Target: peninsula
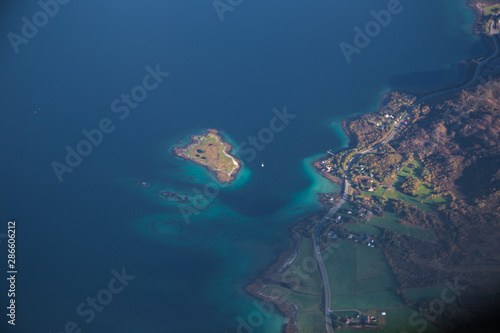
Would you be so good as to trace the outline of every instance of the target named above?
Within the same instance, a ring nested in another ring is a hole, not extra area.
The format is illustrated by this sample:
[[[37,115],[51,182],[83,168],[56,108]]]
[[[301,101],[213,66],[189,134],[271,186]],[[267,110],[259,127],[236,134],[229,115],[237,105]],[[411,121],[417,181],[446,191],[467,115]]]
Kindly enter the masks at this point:
[[[193,136],[190,137],[191,141],[186,147],[174,147],[173,152],[175,155],[188,160],[205,167],[216,174],[219,181],[224,182],[229,182],[235,179],[235,177],[242,165],[241,161],[240,161],[230,154],[232,148],[230,144],[224,141],[215,129],[208,129],[205,133]]]

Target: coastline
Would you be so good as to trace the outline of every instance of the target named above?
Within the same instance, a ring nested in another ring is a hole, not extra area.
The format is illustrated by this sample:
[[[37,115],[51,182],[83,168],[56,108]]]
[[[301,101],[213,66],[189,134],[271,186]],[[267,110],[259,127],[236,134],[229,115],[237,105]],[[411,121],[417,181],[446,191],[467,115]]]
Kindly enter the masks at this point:
[[[337,184],[341,186],[343,185],[343,181],[341,178],[334,176],[330,174],[326,171],[324,171],[321,165],[321,161],[323,160],[325,156],[322,157],[314,162],[313,165],[321,174],[323,177],[331,181],[332,182]]]
[[[287,320],[283,325],[281,332],[284,333],[292,333],[296,332],[297,321],[296,316],[298,308],[296,304],[288,302],[282,297],[279,295],[271,296],[263,294],[262,292],[266,287],[274,285],[280,286],[280,282],[274,279],[274,275],[282,273],[292,264],[297,256],[299,247],[302,241],[302,237],[293,229],[305,221],[300,221],[289,229],[289,234],[292,241],[292,246],[280,254],[277,260],[267,268],[259,273],[256,279],[244,287],[247,292],[254,297],[261,300],[273,303]]]
[[[477,28],[479,23],[481,22],[481,17],[482,19],[483,12],[478,3],[477,0],[468,0],[467,2],[467,6],[473,10],[475,12],[476,16],[476,17],[473,28],[474,33],[479,34],[479,32]]]
[[[312,215],[294,224],[289,230],[290,237],[292,240],[292,246],[280,254],[277,260],[270,266],[264,270],[249,284],[243,288],[254,297],[261,300],[272,302],[287,319],[287,323],[284,324],[281,332],[286,333],[292,333],[296,332],[297,326],[297,320],[296,315],[298,308],[296,304],[288,302],[282,297],[278,295],[271,297],[261,292],[268,286],[278,286],[283,287],[280,282],[274,279],[275,275],[285,272],[288,267],[292,265],[298,254],[298,250],[303,238],[295,230],[295,228],[308,223],[310,219],[316,217]],[[390,95],[396,90],[385,90],[379,94],[379,101],[376,108],[368,113],[358,114],[348,117],[340,121],[340,125],[344,134],[348,139],[348,145],[335,153],[355,148],[358,144],[356,136],[349,130],[347,125],[352,121],[369,114],[376,113],[386,108],[391,100]],[[329,173],[324,169],[321,162],[330,155],[326,154],[315,160],[312,164],[323,177],[338,185],[343,186],[344,180]],[[318,200],[323,207],[323,212],[328,210],[326,194],[318,194]]]
[[[290,228],[290,236],[293,241],[293,245],[287,250],[279,255],[278,260],[262,272],[258,276],[254,281],[245,287],[245,290],[251,294],[254,298],[272,302],[284,315],[288,319],[288,323],[284,324],[282,332],[296,332],[297,324],[296,314],[298,309],[297,305],[287,302],[284,298],[276,297],[272,297],[262,294],[263,289],[270,285],[279,285],[279,281],[272,279],[275,275],[283,272],[292,264],[298,253],[298,249],[301,241],[300,235],[298,235],[294,232],[294,228],[307,221],[307,219],[297,223]],[[389,90],[380,93],[379,102],[377,108],[366,113],[353,115],[341,120],[339,123],[348,140],[348,145],[335,153],[355,148],[358,144],[356,135],[350,131],[347,125],[352,121],[360,117],[379,112],[387,106],[388,96],[395,91],[405,94],[410,94],[414,96],[418,99],[423,96],[432,92],[446,91],[459,86],[470,79],[471,73],[475,70],[478,59],[490,57],[486,55],[480,58],[469,59],[460,64],[461,76],[457,81],[451,82],[429,90],[414,91],[396,90]],[[490,50],[491,55],[494,51],[493,44],[490,39],[481,34],[477,31],[477,27],[482,18],[482,12],[479,7],[477,0],[468,0],[467,4],[477,15],[473,33],[477,34],[483,40]],[[320,172],[322,176],[337,184],[343,185],[343,179],[332,175],[323,169],[321,162],[330,155],[326,154],[321,157],[311,164]],[[319,200],[324,207],[324,203],[320,195]]]
[[[220,182],[225,183],[233,181],[242,168],[242,162],[236,159],[230,154],[232,147],[229,143],[225,142],[220,135],[218,130],[214,129],[207,129],[205,132],[198,135],[192,135],[189,137],[191,141],[187,146],[183,147],[172,147],[172,154],[179,157],[204,167],[215,174]],[[200,143],[198,136],[203,135],[207,135],[209,134],[214,135],[217,139],[224,147],[223,153],[232,160],[235,167],[231,172],[227,172],[216,169],[208,163],[204,163],[198,160],[191,158],[184,153],[192,147]]]
[[[440,91],[452,90],[453,88],[458,87],[469,81],[474,74],[476,68],[476,64],[482,59],[488,58],[495,50],[495,46],[491,39],[480,31],[479,27],[483,18],[483,12],[479,4],[482,0],[467,0],[465,5],[476,15],[472,28],[472,34],[477,36],[481,40],[482,40],[490,52],[490,53],[483,56],[469,59],[463,61],[458,64],[460,69],[460,76],[456,81],[452,81],[433,88],[423,89],[419,90],[405,89],[398,90],[398,91],[416,96],[418,99],[423,96]]]

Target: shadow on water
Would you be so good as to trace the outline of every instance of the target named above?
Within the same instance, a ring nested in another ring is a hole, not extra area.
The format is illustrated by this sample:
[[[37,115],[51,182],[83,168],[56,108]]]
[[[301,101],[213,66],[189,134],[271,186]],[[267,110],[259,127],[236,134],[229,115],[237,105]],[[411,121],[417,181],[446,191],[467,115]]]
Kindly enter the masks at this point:
[[[420,71],[408,73],[409,74],[395,75],[388,80],[391,87],[396,87],[406,89],[418,89],[433,88],[443,84],[454,82],[461,79],[463,75],[460,73],[463,66],[462,64],[452,64],[449,68],[435,71]],[[428,84],[432,82],[433,83],[426,88],[423,84]]]

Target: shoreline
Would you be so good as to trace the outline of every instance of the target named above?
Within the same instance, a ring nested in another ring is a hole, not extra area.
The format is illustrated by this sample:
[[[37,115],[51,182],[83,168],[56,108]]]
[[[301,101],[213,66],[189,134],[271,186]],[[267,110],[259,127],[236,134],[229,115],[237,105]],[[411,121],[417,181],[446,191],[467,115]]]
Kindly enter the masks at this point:
[[[289,333],[296,332],[297,324],[296,314],[298,310],[297,305],[287,302],[284,298],[276,297],[273,298],[261,293],[269,285],[280,285],[278,281],[274,280],[274,275],[284,272],[293,262],[298,255],[298,251],[301,241],[301,236],[294,231],[294,228],[307,221],[310,217],[296,223],[291,227],[289,232],[293,242],[293,246],[280,254],[276,262],[258,274],[257,278],[243,288],[255,298],[272,302],[284,315],[289,321],[283,325],[282,332]],[[379,102],[377,108],[366,113],[350,116],[341,120],[339,123],[348,140],[348,145],[335,153],[351,149],[357,146],[357,138],[348,128],[347,123],[363,115],[375,113],[386,107],[387,96],[394,91],[415,96],[418,100],[422,96],[432,93],[449,90],[455,87],[459,87],[469,80],[471,73],[476,67],[476,60],[482,58],[487,58],[494,52],[491,41],[477,31],[477,25],[482,19],[482,13],[478,5],[478,0],[468,0],[467,5],[476,12],[477,16],[473,29],[473,33],[478,35],[485,43],[490,50],[490,54],[482,57],[469,59],[460,64],[461,73],[460,77],[457,81],[444,84],[435,88],[417,91],[407,90],[389,90],[380,93]],[[321,157],[312,163],[313,167],[317,169],[323,177],[337,184],[343,185],[343,180],[322,170],[321,162],[327,158],[328,154]],[[319,201],[324,205],[320,196]]]
[[[173,147],[171,151],[173,155],[194,163],[204,167],[216,175],[218,180],[223,183],[227,183],[235,180],[237,175],[242,169],[242,162],[229,154],[232,150],[232,146],[228,143],[223,140],[218,130],[214,129],[208,129],[200,134],[196,135],[192,135],[188,138],[192,141],[186,145],[188,146],[180,147]],[[216,137],[218,142],[222,144],[224,148],[223,153],[232,160],[235,167],[229,172],[218,170],[214,168],[209,164],[191,158],[185,154],[191,147],[200,143],[200,141],[197,137],[200,135],[207,135],[211,134]]]
[[[318,171],[323,177],[331,181],[332,182],[341,186],[343,185],[343,180],[340,178],[332,175],[322,169],[321,162],[325,157],[326,156],[322,156],[321,158],[317,160],[312,164]]]
[[[477,29],[483,18],[483,12],[479,5],[480,0],[466,0],[466,6],[475,13],[476,17],[472,26],[472,34],[478,36],[489,50],[489,54],[474,58],[471,58],[458,63],[460,70],[460,77],[455,81],[448,82],[433,88],[421,89],[422,90],[406,89],[401,89],[397,91],[415,96],[419,99],[423,96],[441,91],[451,90],[462,85],[471,79],[475,70],[477,62],[488,57],[494,53],[495,46],[490,38]]]
[[[302,236],[295,231],[295,227],[305,222],[302,220],[289,228],[289,234],[292,241],[292,246],[288,249],[281,253],[276,261],[258,274],[257,278],[243,288],[250,294],[250,295],[258,299],[272,303],[287,320],[283,325],[281,331],[283,333],[292,333],[296,332],[297,321],[296,316],[298,309],[297,305],[286,300],[278,295],[274,297],[261,293],[267,286],[277,286],[281,287],[280,282],[274,279],[275,275],[285,272],[294,261],[298,254],[298,250],[302,241]]]
[[[278,259],[264,270],[249,284],[243,288],[254,297],[261,300],[272,302],[284,315],[288,322],[283,325],[281,333],[296,333],[297,323],[296,315],[298,308],[296,304],[288,302],[282,297],[272,297],[262,294],[265,287],[275,285],[283,288],[278,281],[274,280],[274,276],[285,271],[294,261],[298,254],[298,251],[302,238],[294,229],[303,223],[307,223],[314,215],[305,218],[295,224],[288,230],[293,243],[291,247],[279,255]],[[347,125],[349,122],[372,113],[376,113],[385,108],[391,100],[390,95],[393,91],[402,92],[395,90],[383,90],[379,96],[379,101],[375,109],[366,113],[353,115],[341,120],[339,123],[348,140],[348,146],[336,151],[336,153],[355,148],[358,144],[356,136],[349,130]],[[329,173],[323,170],[322,161],[328,158],[329,154],[325,154],[313,162],[312,165],[323,177],[340,186],[344,186],[344,180]],[[322,213],[329,210],[324,194],[318,194],[318,200],[321,204],[323,208]]]

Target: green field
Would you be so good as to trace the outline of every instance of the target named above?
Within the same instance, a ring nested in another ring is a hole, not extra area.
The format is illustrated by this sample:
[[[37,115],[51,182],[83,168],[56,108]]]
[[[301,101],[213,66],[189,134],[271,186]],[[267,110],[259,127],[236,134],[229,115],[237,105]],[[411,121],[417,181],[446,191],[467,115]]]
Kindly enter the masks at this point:
[[[421,203],[419,198],[408,195],[394,189],[395,188],[390,188],[392,189],[386,191],[384,196],[389,199],[397,199],[402,200],[411,205],[415,206],[420,209],[427,212],[435,210],[435,208],[427,204],[423,203]]]
[[[384,217],[375,217],[367,222],[372,225],[387,229],[403,234],[426,241],[431,242],[435,240],[436,238],[434,231],[427,229],[422,229],[398,222],[398,218],[392,213],[386,212]]]
[[[388,308],[399,307],[403,305],[399,296],[393,291],[383,291],[374,293],[351,295],[344,295],[332,296],[332,308],[337,309],[349,309],[353,308],[360,309],[375,309]]]
[[[358,312],[350,311],[342,311],[342,309],[357,309],[361,311],[377,312],[380,319],[378,330],[384,332],[416,332],[421,326],[411,326],[410,317],[415,311],[405,307],[396,291],[398,286],[381,248],[372,248],[362,244],[349,241],[340,241],[323,253],[323,257],[328,276],[332,294],[331,305],[336,314],[343,316],[355,316]],[[313,266],[304,264],[310,262],[314,255],[311,239],[304,238],[299,248],[299,252],[296,259],[286,272],[282,274],[282,281],[289,283],[295,281],[291,286],[293,290],[277,286],[268,286],[262,292],[267,295],[282,295],[287,301],[298,305],[297,319],[298,323],[298,332],[325,332],[324,320],[321,306],[322,302],[322,283],[318,272]],[[440,292],[441,288],[419,288],[404,291],[409,298],[433,296]],[[426,332],[435,332],[435,327],[430,323],[426,323]],[[341,332],[349,332],[349,328],[337,330]],[[364,331],[377,330],[373,328],[363,328]],[[381,317],[381,311],[387,312],[386,316]],[[298,276],[297,271],[301,272]]]
[[[500,14],[500,5],[493,5],[491,6],[485,7],[483,8],[485,16],[486,15],[490,15],[495,14],[494,9],[497,9]]]
[[[294,292],[287,289],[275,286],[270,286],[263,289],[263,294],[268,295],[282,295],[287,301],[295,304],[298,306],[297,317],[298,332],[316,332],[320,333],[325,332],[325,324],[324,315],[321,308],[321,295],[306,295]]]
[[[395,278],[392,274],[386,274],[362,280],[358,280],[356,284],[356,293],[366,293],[382,291],[387,291],[394,290],[395,286],[397,286],[397,282]]]
[[[311,239],[303,238],[296,258],[292,264],[279,278],[283,282],[287,283],[293,291],[295,291],[306,294],[319,295],[321,294],[322,286],[322,281],[317,268],[316,260],[314,254],[313,245]]]
[[[337,315],[343,317],[354,317],[358,315],[360,313],[356,311],[332,311]]]
[[[380,248],[372,248],[365,245],[354,243],[350,241],[343,241],[338,243],[338,247],[332,248],[332,252],[329,256],[324,255],[323,257],[327,272],[332,296],[332,309],[349,309],[353,308],[361,310],[381,308],[397,307],[402,305],[400,298],[394,291],[397,287],[397,283],[382,251]]]
[[[391,189],[385,192],[385,197],[388,198],[399,199],[404,201],[409,204],[413,205],[422,210],[427,212],[435,210],[439,204],[446,202],[449,199],[441,197],[437,197],[433,198],[431,197],[434,193],[433,185],[427,182],[423,181],[422,176],[424,169],[418,161],[412,161],[408,166],[404,167],[397,175],[397,177],[392,186]],[[401,191],[401,187],[406,177],[411,177],[416,179],[420,182],[418,190],[415,196],[405,194]],[[414,165],[416,168],[409,168],[410,165]]]
[[[391,274],[391,270],[386,261],[383,251],[379,248],[372,248],[365,245],[356,244],[356,281],[361,280],[378,276],[386,274]]]
[[[407,307],[396,309],[386,309],[386,323],[383,327],[382,332],[393,333],[399,333],[403,332],[412,333],[423,333],[421,332],[430,333],[439,332],[439,330],[430,322],[426,320],[423,320],[423,316],[419,315],[417,311]]]
[[[297,326],[298,332],[317,332],[319,333],[326,332],[325,325],[325,318],[322,311],[311,310],[313,311],[299,311],[297,314],[297,318],[298,322]]]
[[[321,307],[322,291],[322,282],[316,265],[316,261],[314,256],[313,245],[311,239],[303,238],[298,251],[297,257],[289,268],[277,278],[286,283],[292,290],[276,286],[270,286],[265,288],[263,293],[269,295],[276,293],[283,295],[286,300],[297,305],[298,309],[297,316],[299,332],[325,332],[324,315]]]
[[[379,186],[376,191],[372,192],[366,191],[363,192],[363,195],[381,196],[383,196],[385,189],[384,187],[380,186]]]
[[[336,248],[332,248],[333,250],[331,254],[327,256],[323,255],[323,258],[330,285],[332,295],[347,294],[352,294],[354,289],[355,254],[355,244],[349,241],[343,241],[338,243],[340,245]]]
[[[360,234],[364,233],[378,237],[381,236],[382,232],[379,228],[373,226],[365,223],[354,223],[356,224],[349,223],[351,224],[345,224],[344,227],[346,230],[352,233]]]
[[[425,183],[419,183],[419,191],[417,192],[417,196],[408,195],[401,192],[398,185],[395,185],[386,191],[385,192],[384,197],[391,199],[397,199],[402,200],[409,204],[414,206],[424,211],[429,212],[436,210],[439,204],[447,202],[449,198],[438,196],[433,198],[431,197],[434,193],[432,189],[432,185]],[[405,179],[401,179],[400,182],[402,183]],[[395,184],[400,180],[397,180],[394,184]]]

